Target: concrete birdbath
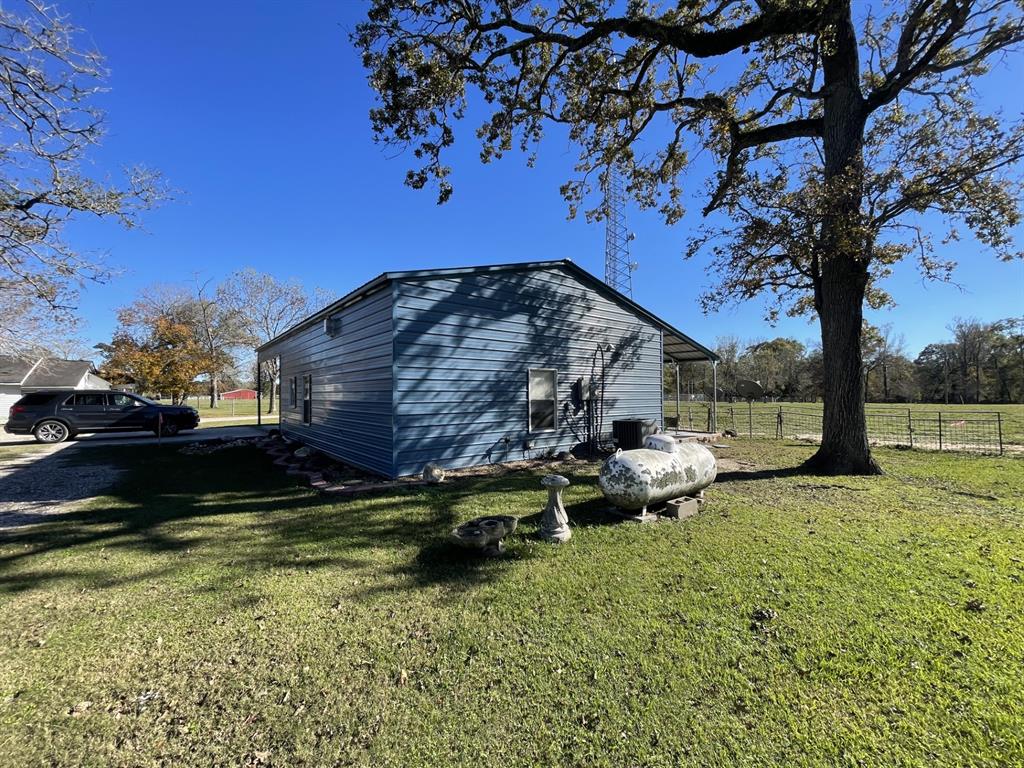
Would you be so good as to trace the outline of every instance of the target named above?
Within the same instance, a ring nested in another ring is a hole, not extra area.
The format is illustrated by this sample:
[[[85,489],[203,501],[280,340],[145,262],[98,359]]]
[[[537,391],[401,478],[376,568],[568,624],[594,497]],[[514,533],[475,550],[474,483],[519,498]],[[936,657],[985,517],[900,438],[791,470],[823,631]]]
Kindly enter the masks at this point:
[[[541,480],[541,484],[548,489],[548,501],[542,516],[539,535],[542,539],[557,543],[564,543],[572,537],[568,517],[562,502],[562,490],[571,483],[568,479],[560,475],[547,475]]]
[[[504,552],[504,538],[515,531],[518,523],[518,517],[501,515],[479,517],[464,523],[453,529],[449,536],[450,540],[464,548],[477,551],[487,556],[496,556]]]

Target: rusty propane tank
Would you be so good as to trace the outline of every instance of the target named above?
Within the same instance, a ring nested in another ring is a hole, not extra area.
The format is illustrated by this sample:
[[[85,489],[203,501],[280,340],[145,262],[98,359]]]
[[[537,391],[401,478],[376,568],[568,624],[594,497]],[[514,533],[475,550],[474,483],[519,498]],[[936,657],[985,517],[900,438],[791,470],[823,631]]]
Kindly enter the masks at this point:
[[[671,436],[658,434],[646,437],[643,448],[626,451],[619,450],[605,461],[599,473],[599,485],[606,498],[618,507],[625,510],[646,510],[647,506],[685,495],[694,496],[713,482],[717,473],[716,458],[706,447],[694,442],[677,442]]]

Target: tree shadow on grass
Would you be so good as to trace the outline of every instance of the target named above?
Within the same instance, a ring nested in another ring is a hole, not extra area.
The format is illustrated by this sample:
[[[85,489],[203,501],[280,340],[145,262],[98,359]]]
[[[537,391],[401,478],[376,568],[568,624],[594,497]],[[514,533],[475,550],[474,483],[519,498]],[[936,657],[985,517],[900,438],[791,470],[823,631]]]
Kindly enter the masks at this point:
[[[235,448],[204,456],[181,455],[176,447],[110,448],[75,456],[75,462],[102,463],[125,468],[118,482],[103,496],[88,505],[51,518],[48,522],[0,532],[0,592],[18,592],[51,583],[70,583],[89,588],[104,588],[172,576],[174,571],[199,565],[211,566],[203,588],[228,588],[243,573],[320,569],[388,571],[380,566],[397,557],[402,562],[392,570],[407,588],[441,584],[464,589],[502,576],[508,565],[500,560],[485,562],[470,559],[446,541],[448,532],[460,521],[479,514],[518,513],[514,507],[525,502],[539,509],[545,494],[535,473],[517,473],[491,478],[460,479],[440,487],[381,490],[362,496],[338,498],[313,492],[271,465],[266,455],[256,448]],[[56,563],[52,556],[62,553],[89,554],[89,564],[75,569],[81,558]],[[129,553],[155,556],[149,569],[145,559],[123,559]],[[402,561],[411,545],[419,551]],[[536,496],[520,495],[531,489]]]
[[[456,594],[480,584],[498,580],[515,569],[522,562],[551,556],[555,546],[541,540],[537,535],[548,492],[540,484],[540,478],[550,472],[543,468],[508,473],[494,478],[459,479],[435,500],[434,518],[447,520],[445,529],[421,545],[414,558],[389,570],[381,584],[367,586],[363,593],[397,592],[404,589],[443,586]],[[460,548],[447,541],[447,533],[459,522],[487,514],[511,514],[520,518],[516,534],[506,539],[506,551],[498,557],[490,557]],[[563,500],[573,528],[630,524],[614,513],[598,488],[596,475],[574,473],[562,468],[571,478],[572,484],[564,494]],[[512,494],[517,506],[509,508],[508,499]]]
[[[747,471],[739,470],[718,473],[714,484],[718,485],[736,482],[747,482],[764,480],[783,479],[802,476],[807,477],[817,477],[798,465],[794,467],[787,467]]]

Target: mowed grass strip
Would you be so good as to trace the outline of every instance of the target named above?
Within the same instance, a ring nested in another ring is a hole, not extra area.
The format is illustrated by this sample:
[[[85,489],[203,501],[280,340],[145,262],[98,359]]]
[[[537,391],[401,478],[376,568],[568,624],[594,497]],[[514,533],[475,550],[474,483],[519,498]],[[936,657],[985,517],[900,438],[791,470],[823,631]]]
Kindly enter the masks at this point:
[[[792,472],[814,447],[781,441],[743,441],[720,453],[723,467],[705,512],[685,523],[611,524],[596,486],[596,466],[579,463],[560,468],[574,481],[565,494],[575,537],[561,548],[531,540],[545,496],[537,474],[521,473],[346,500],[323,498],[285,478],[254,448],[187,457],[169,446],[80,450],[77,461],[126,464],[130,470],[112,494],[54,523],[0,535],[0,765],[371,765],[375,766],[1010,765],[1024,763],[1024,460],[879,450],[886,477],[825,479]],[[455,523],[486,512],[525,516],[505,559],[476,560],[449,549],[443,538]]]
[[[916,428],[934,431],[935,427],[926,424],[925,420],[934,421],[940,412],[949,422],[959,419],[984,419],[992,424],[972,424],[969,430],[983,436],[986,441],[996,442],[995,414],[1000,413],[1003,441],[1009,445],[1024,445],[1024,404],[955,404],[921,403],[899,404],[868,403],[865,407],[868,414],[876,414],[893,418],[893,423],[886,426],[886,431],[899,431],[901,418],[909,412]],[[823,407],[821,402],[787,402],[765,403],[754,402],[752,406],[755,432],[774,428],[774,416],[781,406],[786,413],[820,416]],[[719,428],[735,428],[742,436],[748,425],[748,407],[745,401],[719,402]],[[680,404],[683,428],[689,428],[692,419],[693,430],[707,429],[709,404],[702,402],[687,403],[684,399]],[[666,417],[676,417],[676,406],[673,393],[664,393],[664,412]],[[813,423],[809,418],[798,419],[798,423]],[[869,417],[869,432],[873,428]]]

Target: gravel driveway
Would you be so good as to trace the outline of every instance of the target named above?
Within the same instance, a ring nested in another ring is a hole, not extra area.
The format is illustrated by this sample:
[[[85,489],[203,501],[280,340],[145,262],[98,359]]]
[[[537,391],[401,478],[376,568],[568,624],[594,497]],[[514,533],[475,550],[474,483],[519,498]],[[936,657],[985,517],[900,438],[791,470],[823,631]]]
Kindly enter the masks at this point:
[[[30,453],[0,464],[0,530],[42,522],[49,516],[68,512],[84,501],[101,494],[117,480],[121,470],[106,464],[81,465],[71,461],[71,444],[62,444],[57,446],[40,448]]]
[[[115,465],[77,462],[73,460],[75,452],[91,446],[154,445],[158,440],[147,432],[144,437],[121,433],[89,435],[73,441],[52,446],[32,445],[25,454],[0,463],[0,531],[45,521],[48,517],[68,512],[87,500],[101,495],[115,483],[123,470]],[[171,438],[163,438],[162,444],[181,444],[201,441],[265,435],[265,430],[248,426],[235,426],[204,429]],[[8,436],[5,444],[30,442],[31,438]]]

